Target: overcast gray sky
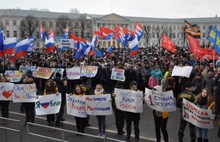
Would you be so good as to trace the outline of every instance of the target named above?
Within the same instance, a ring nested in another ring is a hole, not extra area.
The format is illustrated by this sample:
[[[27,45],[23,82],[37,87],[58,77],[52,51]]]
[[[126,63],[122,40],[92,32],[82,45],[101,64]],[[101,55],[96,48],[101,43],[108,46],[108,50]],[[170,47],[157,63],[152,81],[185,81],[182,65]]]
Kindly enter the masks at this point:
[[[179,18],[202,17],[213,17],[216,15],[220,16],[220,0],[0,0],[0,9],[10,9],[14,8],[27,9],[35,8],[40,9],[49,9],[50,11],[63,12],[69,12],[73,8],[79,9],[80,13],[99,14],[106,14],[115,13],[124,16],[150,17],[167,18]]]

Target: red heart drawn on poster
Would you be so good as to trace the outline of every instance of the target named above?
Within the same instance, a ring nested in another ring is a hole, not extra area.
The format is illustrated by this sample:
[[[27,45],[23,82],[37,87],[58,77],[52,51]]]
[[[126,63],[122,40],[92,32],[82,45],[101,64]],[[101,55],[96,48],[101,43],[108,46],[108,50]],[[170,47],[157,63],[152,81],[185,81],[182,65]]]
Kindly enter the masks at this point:
[[[11,98],[12,92],[10,91],[6,92],[8,91],[3,91],[2,94],[7,100],[10,96]]]

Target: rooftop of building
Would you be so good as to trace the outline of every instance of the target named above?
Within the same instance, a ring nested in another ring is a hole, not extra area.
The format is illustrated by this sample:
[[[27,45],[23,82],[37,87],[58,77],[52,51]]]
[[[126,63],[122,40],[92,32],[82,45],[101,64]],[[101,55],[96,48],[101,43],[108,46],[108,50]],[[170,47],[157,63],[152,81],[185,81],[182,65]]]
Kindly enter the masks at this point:
[[[114,14],[129,20],[129,21],[134,22],[132,21],[137,21],[145,23],[170,23],[168,24],[173,23],[177,24],[180,23],[180,24],[183,23],[184,20],[186,20],[193,23],[219,23],[220,21],[220,17],[213,17],[195,18],[158,18],[146,17],[142,17],[124,16],[113,13],[110,14],[105,15],[93,14],[86,14],[87,18],[90,19],[99,19],[108,15]],[[0,9],[0,15],[3,16],[10,16],[25,17],[29,15],[40,18],[50,18],[55,19],[63,15],[65,15],[69,17],[71,19],[76,19],[80,18],[80,14],[76,13],[68,13],[58,12],[44,11],[30,10],[12,9]]]

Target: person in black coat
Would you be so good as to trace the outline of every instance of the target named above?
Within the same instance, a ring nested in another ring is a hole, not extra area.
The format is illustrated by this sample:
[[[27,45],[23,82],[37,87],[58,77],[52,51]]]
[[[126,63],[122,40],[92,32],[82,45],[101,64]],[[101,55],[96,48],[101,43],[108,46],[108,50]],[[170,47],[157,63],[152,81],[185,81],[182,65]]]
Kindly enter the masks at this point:
[[[134,123],[134,127],[135,139],[136,141],[140,141],[139,134],[139,132],[140,134],[139,129],[140,113],[126,112],[125,113],[126,127],[127,135],[125,139],[127,141],[131,140],[130,139],[131,131],[131,125],[132,121]],[[137,82],[133,81],[131,82],[130,83],[130,89],[135,91],[139,90],[137,88]]]
[[[35,102],[30,102],[26,103],[22,103],[23,106],[25,111],[26,120],[24,125],[26,125],[28,121],[29,122],[34,123],[35,121]],[[28,74],[24,77],[23,82],[23,84],[34,84],[34,80],[32,76]]]

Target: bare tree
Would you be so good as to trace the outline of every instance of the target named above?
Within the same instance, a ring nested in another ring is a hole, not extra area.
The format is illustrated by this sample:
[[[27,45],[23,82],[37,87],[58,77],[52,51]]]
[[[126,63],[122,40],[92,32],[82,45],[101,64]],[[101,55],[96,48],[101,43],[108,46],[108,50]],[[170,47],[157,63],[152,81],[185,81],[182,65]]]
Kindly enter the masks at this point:
[[[150,25],[146,25],[148,26],[144,25],[144,33],[143,38],[145,42],[144,41],[145,46],[149,46],[149,43],[153,36],[153,33],[151,29]]]
[[[72,29],[72,24],[70,18],[68,16],[64,15],[60,16],[57,20],[56,18],[56,31],[59,33],[63,33],[63,29],[64,29],[68,27],[69,31],[72,31],[73,27]]]
[[[21,37],[22,38],[28,38],[33,36],[36,30],[39,25],[39,21],[38,18],[34,17],[30,15],[26,17],[24,17],[26,18],[22,20],[20,25]]]
[[[90,20],[87,16],[87,14],[81,14],[79,18],[80,25],[80,29],[81,37],[84,38],[90,39],[91,37],[91,32],[90,27],[91,29],[91,18]]]

